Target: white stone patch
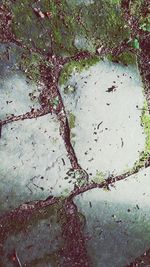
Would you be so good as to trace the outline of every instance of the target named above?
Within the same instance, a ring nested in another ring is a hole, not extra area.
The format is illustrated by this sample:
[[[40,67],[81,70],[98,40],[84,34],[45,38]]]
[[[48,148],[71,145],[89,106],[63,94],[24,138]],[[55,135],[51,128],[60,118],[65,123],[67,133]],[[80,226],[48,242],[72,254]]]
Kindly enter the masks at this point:
[[[38,109],[40,106],[38,102],[39,88],[33,84],[31,85],[23,75],[19,74],[11,75],[10,73],[11,77],[9,78],[4,77],[6,78],[0,80],[0,119],[4,119],[12,114],[17,115],[23,114],[30,111],[33,108]]]
[[[70,181],[70,179],[65,180],[66,174],[71,167],[64,144],[64,143],[59,131],[59,124],[56,118],[48,113],[48,115],[34,119],[15,122],[9,124],[2,127],[2,131],[0,141],[0,210],[13,208],[24,202],[47,197],[50,195],[58,196],[67,194],[74,186],[74,181]],[[15,76],[6,81],[0,91],[0,97],[2,100],[2,104],[0,112],[1,118],[5,118],[7,114],[15,113],[15,115],[18,115],[28,111],[30,106],[33,105],[28,96],[29,91],[32,93],[34,88],[27,85],[25,79],[21,77]],[[4,103],[7,101],[13,101],[9,104]]]
[[[79,210],[86,218],[86,222],[84,230],[84,233],[87,239],[87,247],[89,255],[91,258],[93,266],[98,267],[108,267],[117,266],[122,267],[126,266],[150,247],[150,171],[150,167],[145,170],[143,170],[137,174],[130,177],[123,181],[116,182],[114,189],[112,186],[111,191],[105,191],[101,189],[94,189],[76,197],[75,200]]]
[[[144,97],[142,91],[142,85],[139,74],[135,68],[102,61],[86,70],[80,73],[74,72],[71,77],[65,85],[60,88],[63,96],[64,104],[67,110],[69,116],[70,113],[74,114],[75,118],[75,128],[71,129],[74,136],[72,140],[76,154],[82,167],[90,173],[92,178],[95,176],[97,171],[102,171],[107,177],[109,173],[119,174],[128,169],[132,168],[134,164],[139,158],[139,153],[144,150],[145,142],[145,137],[140,118],[143,106]],[[75,90],[71,90],[66,94],[65,87],[70,86],[75,88]]]
[[[55,118],[50,115],[45,116],[37,119],[27,120],[20,122],[16,122],[3,127],[2,136],[0,143],[0,192],[3,203],[8,197],[9,206],[10,205],[20,201],[25,201],[51,195],[60,195],[68,188],[72,187],[71,184],[68,184],[68,180],[64,180],[67,171],[71,168],[66,152],[63,141],[59,134],[58,124],[55,120]]]

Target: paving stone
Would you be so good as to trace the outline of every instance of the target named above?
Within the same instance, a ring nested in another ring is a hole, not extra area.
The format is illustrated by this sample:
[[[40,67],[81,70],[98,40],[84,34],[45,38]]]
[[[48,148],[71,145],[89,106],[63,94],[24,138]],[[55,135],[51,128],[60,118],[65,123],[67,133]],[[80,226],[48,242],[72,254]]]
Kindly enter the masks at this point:
[[[15,122],[3,126],[0,141],[0,188],[1,210],[7,210],[16,207],[23,202],[44,198],[50,195],[58,195],[65,194],[69,190],[73,189],[73,182],[72,184],[66,179],[65,181],[66,173],[71,167],[64,144],[59,132],[59,124],[55,116],[49,115],[35,119]],[[15,75],[8,80],[4,81],[0,91],[0,98],[2,99],[1,112],[1,119],[5,119],[8,114],[12,114],[19,115],[28,111],[29,111],[29,107],[37,107],[38,103],[34,105],[28,96],[29,92],[34,92],[35,86],[31,86],[27,85],[25,78],[19,75]],[[6,103],[7,101],[12,103]]]
[[[72,141],[77,156],[82,167],[94,177],[101,171],[106,178],[109,173],[114,174],[119,174],[133,167],[135,162],[138,161],[140,152],[144,151],[145,141],[145,135],[141,123],[141,115],[144,101],[143,88],[140,77],[136,69],[130,66],[129,67],[113,63],[100,61],[99,63],[80,73],[74,72],[66,84],[61,87],[64,102],[69,118],[74,116],[74,124],[71,129],[72,133]],[[73,91],[65,91],[69,86],[75,90]]]
[[[111,188],[111,191],[106,191],[99,189],[95,189],[76,197],[75,202],[79,210],[84,216],[86,221],[84,229],[84,233],[86,240],[87,249],[94,267],[123,267],[130,263],[137,257],[147,250],[150,246],[150,194],[149,190],[150,178],[150,167],[146,170],[142,170],[138,175],[134,175],[123,181],[116,183],[114,188]]]

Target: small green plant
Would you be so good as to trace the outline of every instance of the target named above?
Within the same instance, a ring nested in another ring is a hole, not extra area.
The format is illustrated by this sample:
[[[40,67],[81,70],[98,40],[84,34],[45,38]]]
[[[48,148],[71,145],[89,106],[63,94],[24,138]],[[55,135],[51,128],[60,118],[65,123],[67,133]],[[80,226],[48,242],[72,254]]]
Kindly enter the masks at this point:
[[[96,174],[93,178],[92,181],[96,183],[100,183],[104,181],[105,179],[105,174],[102,172],[98,170],[96,170]]]
[[[76,182],[76,185],[79,187],[81,187],[85,185],[85,180],[81,178],[78,178]]]
[[[56,97],[51,100],[50,101],[50,106],[51,104],[53,108],[56,109],[59,103],[59,99],[57,95]]]
[[[69,123],[70,129],[73,129],[75,126],[75,116],[71,111],[69,114]]]
[[[71,94],[75,93],[76,89],[75,86],[69,85],[64,88],[64,93],[67,94]]]
[[[140,46],[139,41],[136,37],[133,41],[133,47],[136,49],[140,49]]]
[[[74,183],[77,187],[81,187],[87,184],[87,180],[85,176],[86,176],[84,171],[79,169],[77,170],[70,169],[66,174],[68,175],[64,178],[65,180],[69,179],[71,180],[72,178],[75,182]]]
[[[144,167],[145,163],[148,158],[150,154],[150,115],[149,115],[147,102],[145,101],[143,108],[141,119],[142,126],[143,126],[146,137],[145,151],[141,152],[139,159],[134,165],[133,169],[136,171],[137,171],[141,168]]]
[[[150,32],[150,17],[146,17],[148,18],[144,18],[140,23],[140,27],[139,28],[145,31],[146,31]]]

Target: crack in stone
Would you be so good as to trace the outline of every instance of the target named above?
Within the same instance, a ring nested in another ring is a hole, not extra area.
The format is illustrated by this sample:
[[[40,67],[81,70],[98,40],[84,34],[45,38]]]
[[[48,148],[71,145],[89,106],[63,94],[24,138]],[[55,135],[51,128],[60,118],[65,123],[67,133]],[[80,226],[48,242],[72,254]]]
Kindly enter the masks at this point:
[[[8,118],[4,120],[0,120],[0,125],[2,126],[12,122],[23,120],[29,119],[36,118],[43,116],[51,112],[50,110],[45,108],[45,110],[43,107],[42,109],[34,110],[32,110],[24,114],[18,115],[19,116],[12,115],[14,116],[9,116]]]
[[[71,143],[70,134],[70,129],[64,105],[63,104],[62,98],[58,88],[58,79],[64,64],[72,60],[77,60],[88,58],[92,56],[92,54],[88,52],[80,52],[73,56],[63,59],[54,55],[53,56],[49,56],[48,61],[52,61],[53,65],[52,69],[46,66],[41,66],[41,79],[43,80],[45,87],[39,98],[41,106],[41,110],[32,111],[22,115],[9,117],[6,119],[0,122],[0,126],[16,121],[35,118],[45,115],[52,112],[56,115],[60,124],[60,133],[64,141],[67,152],[73,169],[82,170],[85,172],[79,164]],[[138,173],[139,169],[131,172],[127,172],[121,175],[114,177],[108,177],[108,179],[99,184],[95,183],[91,183],[80,187],[76,187],[70,195],[65,201],[65,204],[63,208],[60,212],[60,216],[62,228],[62,235],[65,241],[65,247],[61,252],[65,259],[65,267],[84,266],[90,266],[85,244],[85,240],[76,207],[72,200],[77,195],[94,188],[105,188],[109,189],[117,182],[125,179],[133,174]],[[16,219],[20,221],[27,220],[29,216],[39,209],[42,209],[55,203],[60,199],[51,196],[45,200],[40,200],[23,204],[14,210],[0,217],[1,237],[2,241],[11,229],[11,223],[8,227],[8,220],[12,220],[16,221]],[[150,79],[149,74],[145,77],[145,71],[149,66],[149,58],[146,53],[140,52],[130,47],[128,43],[123,42],[116,48],[111,50],[107,48],[97,49],[96,54],[99,56],[103,56],[109,53],[113,55],[118,55],[126,50],[130,51],[139,56],[139,63],[140,71],[146,87],[146,92],[145,92],[148,103],[149,111],[150,109],[150,99],[149,95],[150,85]],[[3,26],[0,31],[1,41],[4,43],[12,42],[18,46],[31,52],[36,51],[46,57],[45,53],[39,49],[35,47],[29,49],[18,40],[17,41],[11,31],[11,19],[12,21],[11,13],[2,5],[0,8],[0,17]],[[131,38],[133,39],[137,33],[145,36],[145,32],[139,29],[138,22],[131,15],[129,11],[130,7],[130,1],[122,0],[122,6],[124,13],[125,20],[128,22],[131,29]],[[150,167],[150,160],[148,159],[145,168]],[[87,173],[84,173],[83,177],[87,179],[88,177]],[[58,97],[56,105],[54,105],[54,100]]]
[[[54,55],[48,59],[53,63],[53,67],[52,68],[42,65],[41,68],[41,77],[42,81],[45,86],[44,89],[40,95],[39,99],[42,107],[46,108],[50,105],[52,109],[52,111],[57,117],[60,124],[60,133],[64,141],[64,142],[72,168],[75,170],[83,170],[84,175],[84,179],[88,179],[88,176],[86,172],[82,168],[79,164],[75,152],[71,143],[70,130],[69,124],[62,98],[58,88],[58,82],[60,74],[64,64],[67,62],[61,58]],[[53,104],[55,99],[57,99],[57,101],[55,105]]]
[[[92,182],[86,185],[81,186],[80,188],[78,187],[77,187],[71,192],[69,197],[67,198],[71,199],[82,193],[83,193],[92,189],[99,188],[101,189],[106,188],[107,190],[111,190],[110,187],[114,187],[114,186],[116,182],[124,180],[129,177],[135,174],[140,173],[138,172],[142,169],[145,169],[149,167],[150,165],[150,156],[147,160],[146,166],[144,167],[145,168],[141,167],[137,169],[133,169],[133,170],[120,175],[115,176],[110,176],[102,182],[100,183]]]

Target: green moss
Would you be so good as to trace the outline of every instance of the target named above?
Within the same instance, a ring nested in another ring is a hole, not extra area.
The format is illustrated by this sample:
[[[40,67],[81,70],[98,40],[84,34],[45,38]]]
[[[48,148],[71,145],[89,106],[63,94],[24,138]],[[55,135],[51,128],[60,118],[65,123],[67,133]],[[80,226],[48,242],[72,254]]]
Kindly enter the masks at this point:
[[[56,109],[59,103],[59,98],[57,95],[56,97],[50,100],[49,102],[50,104],[53,108],[54,109]]]
[[[86,174],[85,171],[79,169],[73,170],[75,169],[71,169],[67,172],[67,176],[63,179],[66,179],[64,180],[71,179],[69,180],[74,182],[74,185],[78,186],[76,187],[81,187],[85,185],[86,184],[87,184]],[[68,189],[67,192],[68,194]]]
[[[69,114],[69,123],[70,129],[73,129],[75,126],[75,116],[71,111]]]
[[[73,60],[69,63],[64,66],[64,68],[61,73],[59,80],[59,84],[62,85],[66,83],[69,78],[70,76],[71,78],[72,72],[74,72],[75,71],[80,73],[82,70],[87,69],[91,66],[99,62],[99,58],[96,56],[94,57],[89,58],[91,59],[86,59],[78,61],[73,61]]]
[[[108,55],[107,58],[109,60],[113,62],[122,63],[120,64],[129,65],[135,65],[136,63],[136,57],[133,53],[129,52],[123,52],[121,55],[117,56]]]
[[[78,216],[80,223],[81,228],[82,226],[82,229],[83,231],[86,224],[86,216],[80,212],[78,212]]]
[[[76,89],[74,86],[68,85],[64,88],[64,93],[66,94],[75,93]]]
[[[92,181],[96,183],[100,183],[104,181],[105,179],[105,174],[103,172],[96,170],[96,174],[93,178]]]
[[[56,54],[73,54],[79,50],[75,46],[74,39],[82,35],[86,40],[90,40],[89,50],[91,51],[101,44],[111,47],[113,47],[120,43],[124,39],[129,37],[129,30],[125,28],[120,5],[120,0],[107,0],[95,1],[90,5],[83,4],[73,5],[66,0],[62,0],[60,5],[59,1],[53,0],[50,1],[46,0],[41,1],[25,0],[22,3],[18,0],[11,2],[10,9],[12,10],[13,18],[13,31],[18,39],[22,40],[23,43],[30,48],[34,46],[48,52],[52,51]],[[49,14],[49,16],[45,15],[42,19],[35,12],[35,8],[40,10],[44,14]],[[87,50],[84,46],[80,50]]]
[[[38,81],[40,77],[40,71],[39,67],[41,62],[42,62],[42,58],[39,54],[35,53],[31,53],[33,54],[28,55],[30,54],[25,54],[22,59],[21,62],[21,68],[27,75],[29,77],[35,81]]]
[[[146,17],[142,18],[144,17],[141,18],[139,23],[140,25],[140,29],[144,30],[145,31],[149,31],[150,33],[150,16],[148,17],[149,16]]]
[[[64,199],[70,195],[70,193],[69,189],[66,188],[66,190],[65,188],[61,194],[63,198]]]
[[[141,18],[142,12],[142,7],[144,3],[144,0],[137,0],[135,1],[130,1],[130,5],[131,15],[132,13],[135,17],[136,16],[137,19]]]
[[[65,0],[58,1],[56,0],[45,0],[41,1],[25,0],[21,2],[18,0],[11,2],[10,6],[13,16],[13,31],[17,38],[21,40],[27,46],[40,48],[45,51],[52,52],[56,54],[74,54],[78,49],[75,47],[74,43],[75,38],[82,35],[86,40],[90,40],[91,44],[90,51],[101,44],[111,47],[115,46],[130,35],[129,29],[125,28],[120,5],[121,0],[108,0],[94,1],[89,5],[81,3],[77,5]],[[35,12],[35,8],[40,10],[44,17],[42,18]],[[84,47],[79,50],[86,49]]]
[[[101,0],[101,4],[99,1],[95,1],[85,9],[83,16],[83,20],[86,24],[88,29],[88,33],[89,39],[94,38],[96,46],[100,46],[103,45],[108,47],[111,48],[115,47],[120,44],[120,42],[127,38],[129,38],[130,34],[129,29],[124,27],[125,23],[123,19],[122,12],[119,0]]]
[[[73,147],[75,147],[76,141],[75,143],[76,134],[71,131],[70,135],[71,133],[71,142]]]
[[[53,50],[57,54],[61,54],[65,52],[72,53],[76,51],[73,42],[76,33],[83,33],[85,32],[84,28],[78,22],[77,18],[79,10],[79,7],[71,8],[68,4],[66,0],[62,0],[60,5],[57,0],[45,0],[41,1],[25,0],[21,2],[17,0],[9,5],[13,15],[13,22],[12,26],[13,32],[17,38],[21,40],[27,46],[31,48],[33,46],[40,48],[49,52]],[[40,10],[44,17],[42,18],[35,12],[35,8]]]
[[[145,101],[143,108],[143,110],[141,118],[141,122],[144,129],[144,132],[146,136],[146,141],[145,148],[143,152],[141,152],[139,159],[134,165],[133,169],[137,171],[141,168],[144,167],[145,163],[148,158],[150,154],[150,116],[149,114],[147,102]]]
[[[145,101],[143,109],[142,118],[141,118],[144,129],[144,131],[146,135],[146,150],[149,154],[150,152],[150,115],[148,110],[148,106],[146,102]]]
[[[120,4],[121,0],[110,0],[110,3],[113,4]]]
[[[87,182],[83,177],[79,177],[76,179],[76,183],[75,183],[78,188],[79,186],[79,188],[86,185],[87,183]]]

